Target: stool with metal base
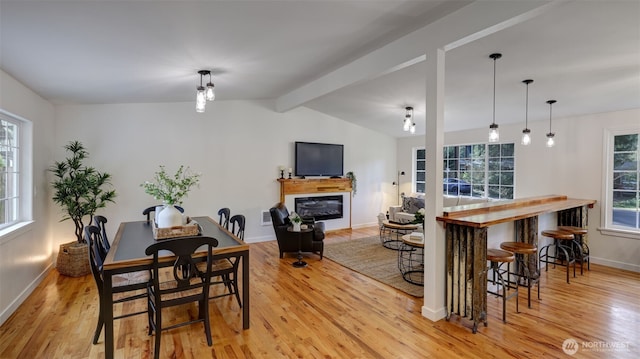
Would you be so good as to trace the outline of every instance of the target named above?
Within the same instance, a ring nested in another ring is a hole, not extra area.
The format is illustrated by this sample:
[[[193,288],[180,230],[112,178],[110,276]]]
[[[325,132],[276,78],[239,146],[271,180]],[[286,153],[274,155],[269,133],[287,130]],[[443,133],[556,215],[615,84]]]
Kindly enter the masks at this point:
[[[587,263],[587,267],[590,271],[590,264],[589,253],[590,251],[588,245],[584,241],[582,237],[588,233],[586,228],[577,227],[573,226],[558,226],[558,230],[568,232],[574,235],[573,245],[574,253],[576,257],[576,261],[580,263],[581,268],[580,273],[582,276],[583,272],[583,265],[586,260]]]
[[[518,285],[510,286],[508,281],[505,281],[502,274],[507,274],[509,270],[502,269],[501,266],[505,263],[509,263],[514,262],[515,258],[513,253],[498,249],[491,249],[487,249],[487,260],[490,261],[490,268],[493,274],[491,277],[487,276],[488,282],[489,282],[497,286],[495,292],[487,290],[487,292],[502,298],[502,319],[505,324],[506,322],[506,301],[515,295],[516,298],[516,312],[519,313],[518,300]],[[513,293],[507,295],[507,289],[516,289]]]
[[[520,242],[502,242],[499,247],[506,251],[514,253],[515,257],[515,265],[514,272],[512,272],[509,262],[507,268],[508,274],[507,281],[511,284],[526,286],[527,288],[527,293],[528,307],[531,308],[531,289],[532,285],[537,284],[537,296],[540,301],[540,295],[539,276],[535,273],[531,273],[528,263],[525,259],[525,255],[537,255],[537,246],[528,243]],[[513,275],[517,280],[513,283],[510,278]]]
[[[558,230],[544,230],[540,235],[551,238],[555,241],[550,244],[541,248],[540,250],[539,259],[540,263],[545,263],[545,271],[548,271],[548,264],[566,266],[567,269],[566,278],[567,283],[570,283],[569,278],[569,268],[572,263],[573,265],[573,275],[575,278],[575,255],[572,247],[572,243],[574,239],[574,234]],[[549,248],[554,247],[554,252],[553,256],[549,254]]]

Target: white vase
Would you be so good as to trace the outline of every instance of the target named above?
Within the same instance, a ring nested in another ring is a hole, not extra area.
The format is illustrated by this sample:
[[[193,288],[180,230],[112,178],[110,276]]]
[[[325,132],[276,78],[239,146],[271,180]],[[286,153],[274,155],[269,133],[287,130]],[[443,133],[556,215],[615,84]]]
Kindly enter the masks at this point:
[[[296,232],[300,232],[301,228],[301,223],[292,222],[293,226],[293,231]]]
[[[182,213],[172,205],[166,205],[164,209],[158,214],[157,219],[158,219],[157,224],[158,228],[168,228],[176,226],[182,226]]]

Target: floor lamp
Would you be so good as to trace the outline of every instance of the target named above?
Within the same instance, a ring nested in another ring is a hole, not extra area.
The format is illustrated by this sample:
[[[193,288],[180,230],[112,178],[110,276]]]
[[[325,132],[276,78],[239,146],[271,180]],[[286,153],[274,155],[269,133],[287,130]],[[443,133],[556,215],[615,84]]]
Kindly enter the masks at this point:
[[[398,205],[402,204],[401,203],[400,196],[400,180],[399,182],[400,176],[405,176],[405,172],[403,171],[398,171],[397,174],[397,181],[393,182],[393,184],[396,188],[397,193]]]

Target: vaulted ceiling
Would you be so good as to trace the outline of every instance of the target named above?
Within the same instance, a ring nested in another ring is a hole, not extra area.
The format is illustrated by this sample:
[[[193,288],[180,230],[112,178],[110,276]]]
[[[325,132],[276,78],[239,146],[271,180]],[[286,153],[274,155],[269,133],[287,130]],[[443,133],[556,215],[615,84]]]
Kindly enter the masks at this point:
[[[373,58],[376,49],[396,43],[422,29],[429,29],[476,4],[469,1],[117,1],[0,1],[0,68],[54,104],[146,103],[194,101],[196,86],[199,82],[198,69],[212,69],[218,100],[285,99],[310,84],[327,79],[361,59]],[[555,98],[554,117],[572,116],[640,107],[640,1],[571,1],[567,2],[527,1],[534,12],[537,6],[554,5],[514,23],[502,23],[503,30],[493,30],[446,52],[445,127],[447,131],[487,127],[492,117],[493,62],[488,55],[500,51],[504,57],[497,62],[496,120],[499,124],[524,121],[525,86],[520,81],[531,77],[529,121],[548,119],[547,99]],[[424,113],[426,70],[424,59],[414,60],[356,81],[347,81],[326,93],[320,91],[297,104],[397,137],[407,136],[400,128],[406,105],[416,108],[417,135],[424,132]],[[512,4],[502,1],[481,1],[484,5],[507,9]],[[443,38],[448,34],[425,32],[425,42],[439,36]]]

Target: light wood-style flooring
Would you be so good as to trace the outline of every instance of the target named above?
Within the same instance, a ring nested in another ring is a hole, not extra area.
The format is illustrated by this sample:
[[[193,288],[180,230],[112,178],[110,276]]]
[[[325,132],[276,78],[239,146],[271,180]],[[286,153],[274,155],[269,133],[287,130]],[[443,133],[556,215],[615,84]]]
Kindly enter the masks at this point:
[[[303,269],[292,268],[293,256],[278,259],[277,243],[273,242],[251,244],[251,329],[242,331],[241,311],[233,297],[226,297],[210,302],[214,346],[207,347],[201,323],[162,333],[162,358],[512,358],[569,358],[562,348],[564,340],[574,338],[579,346],[574,358],[640,358],[640,274],[594,265],[582,276],[571,278],[571,285],[565,282],[564,267],[541,272],[541,301],[534,300],[531,308],[527,308],[525,290],[520,297],[520,314],[516,313],[514,299],[508,302],[507,324],[502,323],[500,299],[488,296],[488,327],[480,326],[477,334],[472,334],[470,320],[453,316],[450,321],[431,322],[421,315],[422,301],[343,267],[326,258],[322,260],[311,254],[305,256],[309,266]],[[92,276],[77,278],[62,277],[53,269],[28,299],[0,328],[0,358],[100,358],[104,356],[104,332],[96,346],[91,343],[98,311],[98,296]],[[153,352],[153,338],[147,335],[147,320],[144,315],[115,321],[116,358],[150,358]],[[329,234],[326,242],[337,241],[378,234],[377,227],[340,231]],[[173,310],[170,316],[177,318],[198,314],[195,306],[187,310]],[[115,312],[146,307],[143,302],[116,306]],[[604,346],[618,345],[616,351]]]

